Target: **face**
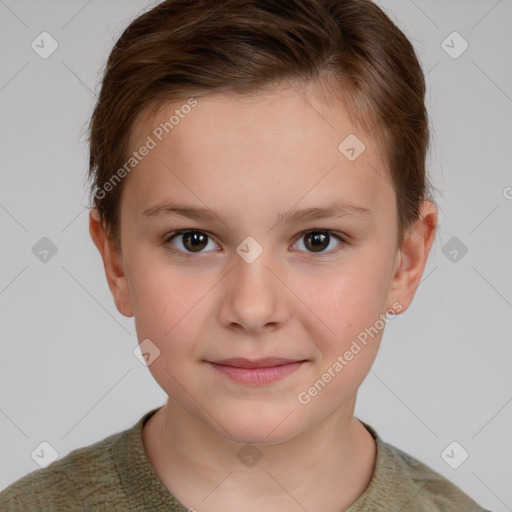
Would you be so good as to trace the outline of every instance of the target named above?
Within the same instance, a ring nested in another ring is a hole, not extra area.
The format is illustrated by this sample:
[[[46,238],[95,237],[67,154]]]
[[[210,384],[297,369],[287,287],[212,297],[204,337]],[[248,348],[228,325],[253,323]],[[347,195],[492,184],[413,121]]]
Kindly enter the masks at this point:
[[[125,179],[121,208],[121,249],[118,272],[109,282],[119,311],[127,316],[134,315],[138,339],[159,355],[148,365],[153,377],[182,410],[222,437],[241,443],[273,444],[291,439],[333,415],[352,415],[356,394],[376,356],[388,312],[392,315],[405,311],[412,297],[415,279],[403,277],[410,269],[419,280],[423,263],[424,237],[415,235],[423,244],[406,262],[397,245],[397,215],[395,194],[385,174],[383,157],[375,141],[354,126],[342,104],[326,104],[317,84],[299,89],[277,89],[257,97],[231,97],[216,95],[196,98],[197,105],[190,109],[174,104],[137,120],[130,143],[134,152],[145,145],[153,146]],[[277,369],[251,370],[222,366],[214,362],[234,358],[250,359],[281,358],[294,362]],[[355,154],[340,143],[354,133],[366,148],[355,146]],[[177,109],[181,112],[178,121],[168,134],[161,128]]]

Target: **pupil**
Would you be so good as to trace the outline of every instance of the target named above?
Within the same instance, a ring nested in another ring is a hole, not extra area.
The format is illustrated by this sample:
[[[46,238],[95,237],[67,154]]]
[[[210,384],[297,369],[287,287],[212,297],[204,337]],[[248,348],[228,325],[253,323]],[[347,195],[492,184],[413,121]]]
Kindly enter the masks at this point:
[[[323,249],[328,246],[329,235],[324,233],[318,232],[312,232],[306,235],[306,246],[309,242],[313,245],[312,250],[317,252]]]

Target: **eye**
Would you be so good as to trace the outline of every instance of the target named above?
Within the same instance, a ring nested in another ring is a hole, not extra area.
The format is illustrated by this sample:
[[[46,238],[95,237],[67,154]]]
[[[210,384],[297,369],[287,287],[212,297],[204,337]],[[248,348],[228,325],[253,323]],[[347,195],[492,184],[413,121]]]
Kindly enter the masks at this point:
[[[302,234],[299,240],[303,239],[306,241],[303,244],[307,252],[313,253],[320,253],[320,255],[335,252],[336,248],[342,246],[345,242],[342,237],[328,230],[312,230]],[[335,248],[328,251],[324,250],[330,246],[333,239],[337,239],[340,243]]]
[[[209,238],[213,246],[209,249],[214,249],[219,246],[210,239],[209,235],[202,231],[194,230],[190,230],[188,231],[181,231],[173,233],[167,238],[166,242],[172,246],[168,248],[172,251],[170,252],[182,253],[186,257],[192,254],[206,252],[202,250],[208,246],[208,242]],[[176,239],[177,245],[173,243]]]

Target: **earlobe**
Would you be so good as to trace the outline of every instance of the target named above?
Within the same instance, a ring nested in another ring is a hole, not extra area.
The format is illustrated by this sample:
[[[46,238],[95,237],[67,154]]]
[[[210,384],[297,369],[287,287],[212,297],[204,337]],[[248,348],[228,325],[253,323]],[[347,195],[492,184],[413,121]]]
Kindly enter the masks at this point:
[[[437,208],[431,201],[423,201],[419,218],[407,231],[404,238],[404,243],[399,253],[400,257],[400,263],[395,266],[395,271],[393,277],[389,296],[391,303],[398,302],[402,305],[401,314],[405,311],[411,303],[421,280],[431,247],[434,241],[437,225]]]
[[[117,308],[120,313],[128,318],[134,316],[131,296],[126,275],[124,269],[122,256],[120,251],[108,237],[105,229],[100,220],[98,209],[94,208],[90,212],[89,232],[93,241],[101,255],[109,288],[112,294]]]

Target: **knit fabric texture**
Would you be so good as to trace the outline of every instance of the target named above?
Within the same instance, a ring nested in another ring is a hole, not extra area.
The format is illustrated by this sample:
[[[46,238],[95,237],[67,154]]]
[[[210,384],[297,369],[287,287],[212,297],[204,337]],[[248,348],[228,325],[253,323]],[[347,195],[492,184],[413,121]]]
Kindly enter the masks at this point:
[[[36,470],[17,480],[0,493],[0,512],[76,512],[83,511],[128,512],[188,512],[201,504],[182,504],[170,493],[151,466],[142,442],[142,426],[160,407],[144,414],[140,420],[130,428],[109,436],[94,444],[74,450],[62,458],[55,461],[45,468]],[[397,448],[383,441],[372,427],[362,422],[375,439],[377,450],[376,464],[372,478],[364,493],[345,512],[381,511],[386,512],[487,512],[455,485],[429,467]]]

